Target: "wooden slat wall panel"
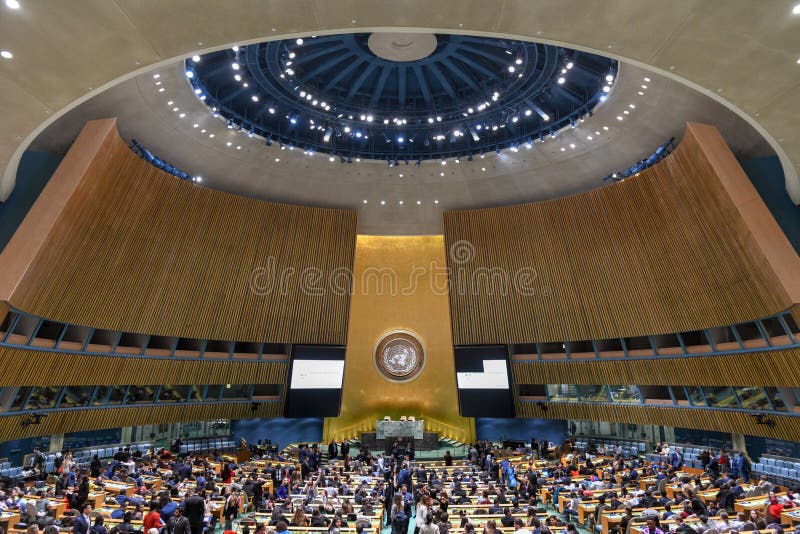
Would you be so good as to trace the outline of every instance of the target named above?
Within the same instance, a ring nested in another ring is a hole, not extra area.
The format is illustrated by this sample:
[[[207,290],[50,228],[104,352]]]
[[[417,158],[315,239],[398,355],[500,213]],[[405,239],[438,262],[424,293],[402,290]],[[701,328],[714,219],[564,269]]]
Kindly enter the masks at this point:
[[[709,409],[674,408],[655,406],[601,405],[584,404],[546,403],[547,411],[543,410],[534,403],[517,402],[517,417],[530,418],[566,419],[603,421],[649,425],[663,425],[757,436],[762,436],[781,440],[800,441],[800,417],[795,417],[769,414],[777,422],[774,428],[756,424],[752,414]]]
[[[55,320],[103,328],[160,335],[232,340],[328,344],[345,344],[349,294],[336,294],[324,284],[335,269],[352,269],[356,232],[355,211],[313,208],[264,202],[192,185],[155,168],[134,155],[116,133],[110,149],[94,160],[73,198],[68,202],[46,243],[8,302],[19,309]],[[289,275],[283,288],[277,283],[266,295],[251,291],[251,276],[258,269]],[[301,273],[317,268],[322,280],[314,286],[326,289],[321,296],[313,296],[302,289]]]
[[[288,362],[199,361],[157,359],[150,358],[77,355],[53,352],[0,348],[0,361],[3,371],[0,375],[0,386],[25,386],[123,384],[140,385],[165,384],[286,384],[288,372]]]
[[[595,361],[571,361],[511,363],[514,384],[617,384],[662,385],[755,386],[763,385],[793,387],[800,387],[800,349],[787,349],[778,351],[745,353],[717,356],[696,356],[676,358],[660,357],[650,359]]]
[[[82,409],[48,414],[39,425],[21,426],[22,416],[9,415],[0,417],[0,442],[29,437],[52,434],[59,434],[85,430],[103,429],[146,424],[163,424],[182,421],[197,421],[223,418],[238,419],[281,417],[283,410],[283,402],[265,403],[257,403],[255,411],[250,402],[194,405],[178,405],[151,407],[127,407],[96,409]]]
[[[454,345],[503,344],[613,338],[692,330],[751,320],[785,310],[793,304],[711,166],[702,149],[689,131],[672,156],[626,181],[578,195],[532,204],[444,213],[444,229],[451,283],[450,299]],[[535,270],[532,296],[511,288],[506,294],[462,284],[490,268],[503,270],[510,280],[524,269]],[[474,256],[460,264],[452,250],[465,240],[474,246]]]

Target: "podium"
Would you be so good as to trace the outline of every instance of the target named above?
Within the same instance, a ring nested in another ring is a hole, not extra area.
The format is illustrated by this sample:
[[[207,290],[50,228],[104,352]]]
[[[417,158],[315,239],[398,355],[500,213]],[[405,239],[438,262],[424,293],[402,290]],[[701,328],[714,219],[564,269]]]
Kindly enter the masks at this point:
[[[376,422],[376,437],[378,440],[396,437],[408,437],[417,440],[423,439],[424,424],[424,420],[414,421],[394,421],[380,420]]]

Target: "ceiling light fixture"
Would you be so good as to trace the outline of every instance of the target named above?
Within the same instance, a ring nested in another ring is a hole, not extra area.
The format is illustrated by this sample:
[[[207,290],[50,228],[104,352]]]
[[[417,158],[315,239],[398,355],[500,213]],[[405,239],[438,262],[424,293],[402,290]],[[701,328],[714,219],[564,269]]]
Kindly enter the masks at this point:
[[[5,0],[5,4],[8,8],[13,9],[15,10],[20,8],[20,3],[16,0]]]

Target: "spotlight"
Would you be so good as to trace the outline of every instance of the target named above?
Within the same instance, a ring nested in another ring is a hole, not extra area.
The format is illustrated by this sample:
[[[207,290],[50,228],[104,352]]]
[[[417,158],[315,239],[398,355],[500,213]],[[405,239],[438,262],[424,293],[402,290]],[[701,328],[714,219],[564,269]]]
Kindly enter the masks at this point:
[[[191,70],[187,70],[185,73],[185,76],[189,79],[190,79],[194,78],[194,74]]]
[[[397,141],[397,142],[401,144],[404,143],[405,140],[403,136],[398,136]]]

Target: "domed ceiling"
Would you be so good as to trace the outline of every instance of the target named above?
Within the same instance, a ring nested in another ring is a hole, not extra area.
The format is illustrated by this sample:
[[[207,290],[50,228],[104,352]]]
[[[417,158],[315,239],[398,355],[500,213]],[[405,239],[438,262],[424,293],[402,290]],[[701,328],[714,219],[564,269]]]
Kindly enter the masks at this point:
[[[617,63],[613,59],[537,43],[463,35],[406,33],[357,33],[281,40],[227,49],[186,60],[186,73],[197,96],[232,128],[262,137],[268,142],[328,153],[350,162],[354,159],[377,159],[389,162],[466,157],[513,147],[550,135],[592,113],[595,106],[609,95],[616,77]]]
[[[189,57],[144,72],[97,95],[59,118],[32,143],[32,150],[65,153],[87,120],[117,117],[119,130],[126,142],[136,141],[161,160],[197,179],[196,185],[265,200],[357,210],[360,234],[441,234],[443,210],[505,205],[554,198],[608,185],[606,178],[646,158],[671,137],[680,138],[687,120],[715,124],[739,158],[760,157],[774,154],[762,136],[727,108],[677,81],[629,64],[560,48],[509,40],[476,38],[466,35],[358,33],[287,40],[236,47],[231,43],[217,52]],[[405,113],[399,113],[401,68],[405,68]],[[492,77],[452,57],[460,55],[492,72]],[[413,65],[418,65],[433,107],[429,106]],[[288,85],[286,68],[305,84]],[[439,75],[448,81],[457,98],[451,99]],[[352,64],[356,65],[325,91],[325,87]],[[296,128],[288,128],[292,113],[299,113]],[[208,80],[219,80],[221,89],[214,92]],[[270,56],[281,70],[267,69]],[[257,80],[272,72],[269,85]],[[480,91],[459,79],[469,77]],[[555,61],[555,71],[541,68]],[[479,134],[476,142],[469,127]]]

